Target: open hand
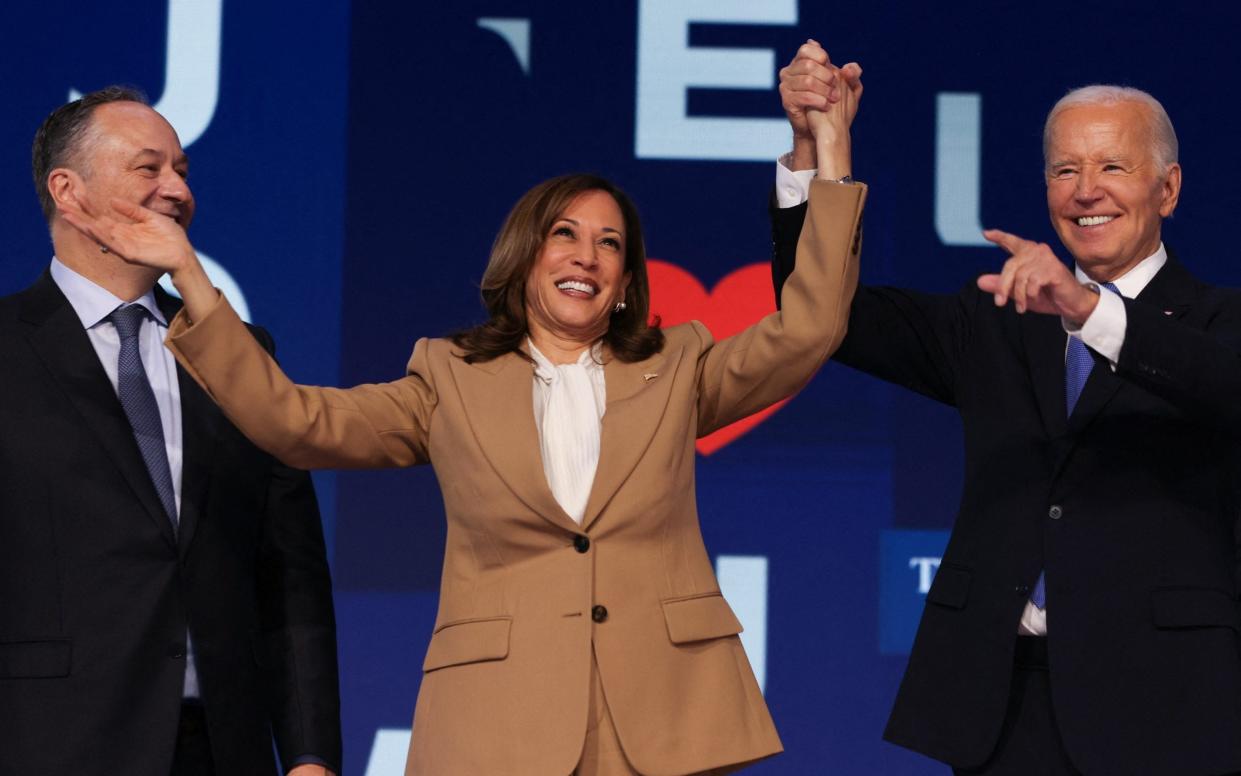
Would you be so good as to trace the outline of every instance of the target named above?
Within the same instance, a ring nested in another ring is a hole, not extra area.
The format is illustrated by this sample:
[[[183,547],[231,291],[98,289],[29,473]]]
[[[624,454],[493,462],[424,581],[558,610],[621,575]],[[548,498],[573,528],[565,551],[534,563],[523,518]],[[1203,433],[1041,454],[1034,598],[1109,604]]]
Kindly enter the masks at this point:
[[[996,306],[1003,306],[1011,299],[1018,314],[1028,311],[1057,315],[1074,324],[1081,325],[1094,309],[1099,295],[1078,281],[1071,270],[1055,256],[1047,244],[1033,242],[1000,230],[990,229],[983,232],[984,238],[1006,250],[1010,255],[999,274],[984,274],[977,279],[978,288],[993,295]]]
[[[111,212],[94,214],[89,212],[76,200],[70,199],[58,203],[59,213],[63,220],[118,257],[127,262],[173,273],[197,264],[197,257],[181,225],[174,219],[137,204],[114,198],[110,202]]]

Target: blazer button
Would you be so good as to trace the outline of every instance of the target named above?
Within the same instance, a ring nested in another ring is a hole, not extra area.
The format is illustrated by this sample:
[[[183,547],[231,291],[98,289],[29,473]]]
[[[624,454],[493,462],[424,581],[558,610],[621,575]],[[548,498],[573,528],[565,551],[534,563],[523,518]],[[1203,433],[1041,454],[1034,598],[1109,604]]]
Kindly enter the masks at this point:
[[[574,537],[573,544],[577,552],[582,553],[586,553],[590,547],[590,541],[588,537],[584,535],[578,535]]]
[[[1022,596],[1026,596],[1029,594],[1030,590],[1029,586],[1025,584],[1019,584],[1014,587],[1014,591],[1017,595]]]
[[[179,645],[173,645],[169,650],[168,657],[171,659],[182,659],[186,657],[184,647]]]
[[[1063,514],[1063,510],[1061,506],[1057,505],[1052,505],[1048,511],[1048,517],[1054,520],[1060,519]]]
[[[596,623],[603,623],[608,618],[608,612],[605,606],[601,605],[596,605],[592,607],[591,614],[592,620]]]

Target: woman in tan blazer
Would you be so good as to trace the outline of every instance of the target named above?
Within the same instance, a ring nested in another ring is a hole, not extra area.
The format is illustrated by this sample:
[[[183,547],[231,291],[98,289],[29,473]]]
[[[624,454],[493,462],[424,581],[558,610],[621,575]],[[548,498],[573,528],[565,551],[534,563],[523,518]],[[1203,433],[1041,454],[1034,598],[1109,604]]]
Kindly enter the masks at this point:
[[[781,751],[780,742],[739,640],[740,624],[722,597],[700,533],[694,496],[695,439],[788,396],[804,385],[840,343],[856,282],[859,228],[866,188],[837,178],[849,175],[848,129],[860,90],[860,83],[815,120],[820,165],[793,273],[783,289],[782,311],[721,342],[697,322],[660,331],[649,327],[648,293],[640,225],[625,195],[593,176],[566,176],[539,185],[520,200],[499,233],[483,285],[491,320],[454,338],[418,340],[403,380],[342,390],[291,384],[207,280],[182,230],[150,211],[114,205],[123,219],[66,209],[65,218],[130,261],[168,269],[187,304],[170,329],[169,348],[253,442],[290,465],[308,468],[364,468],[432,464],[442,489],[448,525],[438,618],[424,661],[406,773],[419,775],[675,774],[724,773]]]

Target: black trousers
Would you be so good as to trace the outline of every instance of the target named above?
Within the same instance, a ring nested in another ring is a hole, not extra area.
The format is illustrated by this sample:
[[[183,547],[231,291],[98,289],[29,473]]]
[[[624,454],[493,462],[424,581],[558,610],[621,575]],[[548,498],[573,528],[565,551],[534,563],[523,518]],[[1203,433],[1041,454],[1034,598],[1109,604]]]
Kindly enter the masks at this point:
[[[1012,685],[1007,710],[996,748],[986,762],[975,768],[953,768],[956,776],[1082,776],[1067,756],[1056,722],[1051,702],[1046,638],[1019,636],[1014,664]]]
[[[170,776],[214,776],[215,770],[211,752],[204,708],[201,703],[187,702],[182,704],[173,764]]]

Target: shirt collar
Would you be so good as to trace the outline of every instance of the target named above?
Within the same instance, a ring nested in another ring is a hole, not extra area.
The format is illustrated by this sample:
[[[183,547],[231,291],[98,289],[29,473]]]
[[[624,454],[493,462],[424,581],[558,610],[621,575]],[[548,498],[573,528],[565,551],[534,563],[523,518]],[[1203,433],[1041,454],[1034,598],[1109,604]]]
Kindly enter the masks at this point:
[[[1122,276],[1111,281],[1116,287],[1122,297],[1129,298],[1136,298],[1166,263],[1168,257],[1165,245],[1161,242],[1155,252],[1137,264]],[[1092,281],[1078,265],[1075,270],[1076,278],[1083,283]]]
[[[597,342],[590,348],[583,351],[574,363],[557,365],[552,363],[534,344],[532,339],[526,338],[531,354],[535,362],[535,376],[545,383],[550,383],[557,371],[557,367],[578,366],[585,368],[588,372],[598,369],[602,369],[602,341]]]
[[[66,297],[85,329],[91,329],[108,317],[113,311],[127,303],[102,287],[73,270],[54,257],[51,261],[50,273],[53,280]],[[159,325],[166,328],[169,324],[156,302],[153,288],[132,302],[143,306]]]

